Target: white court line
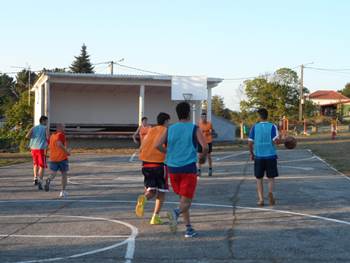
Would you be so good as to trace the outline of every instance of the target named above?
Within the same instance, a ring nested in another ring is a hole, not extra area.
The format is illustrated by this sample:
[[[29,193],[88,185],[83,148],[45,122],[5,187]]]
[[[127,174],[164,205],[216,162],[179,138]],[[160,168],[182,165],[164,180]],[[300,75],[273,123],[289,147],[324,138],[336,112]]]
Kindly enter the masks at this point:
[[[267,212],[270,212],[286,214],[300,216],[320,220],[341,224],[350,225],[350,221],[340,220],[332,218],[309,214],[290,211],[286,210],[282,210],[267,208],[248,207],[242,206],[237,206],[217,204],[203,203],[192,203],[193,206],[211,207],[220,208],[230,208],[230,209],[234,208],[247,210]],[[123,200],[94,200],[76,199],[78,200],[71,199],[70,201],[85,203],[120,203],[135,204],[135,201]],[[69,200],[29,200],[26,199],[22,200],[0,200],[0,203],[24,203],[28,202],[29,203],[36,202],[40,203],[41,202],[69,202]],[[178,202],[165,202],[165,204],[169,204],[178,205]],[[89,219],[93,219],[94,218],[86,217]],[[24,263],[29,263],[28,261]]]
[[[347,176],[343,173],[339,171],[331,165],[326,161],[317,155],[315,154],[310,150],[309,150],[315,157],[317,159],[323,163],[329,168],[335,172],[339,175],[350,181],[350,177]]]
[[[59,257],[43,259],[24,261],[18,261],[13,263],[30,263],[49,262],[58,261],[68,259],[77,258],[98,253],[106,251],[112,249],[116,248],[125,244],[127,244],[127,247],[125,255],[125,263],[130,263],[134,256],[135,248],[135,240],[138,233],[138,229],[134,226],[126,222],[121,221],[112,219],[94,217],[80,216],[60,215],[56,215],[53,217],[77,218],[91,220],[97,220],[110,222],[123,225],[127,227],[131,230],[131,234],[126,239],[121,242],[116,243],[110,246],[105,247],[98,249],[93,250],[64,257]],[[3,215],[5,216],[0,215],[0,218],[7,218],[12,217],[21,218],[46,217],[48,216],[38,215]]]
[[[242,151],[244,152],[240,152],[236,153],[238,152],[222,157],[218,157],[214,160],[218,161],[223,160],[233,157],[235,157],[241,155],[247,154],[250,152],[248,151]]]
[[[288,168],[297,169],[307,171],[311,171],[315,169],[312,167],[306,167],[290,166],[282,165],[278,165],[279,167]]]
[[[16,235],[18,234],[11,235],[13,234],[8,235],[4,234],[0,234],[0,237],[12,237],[31,238],[127,238],[130,236],[126,235],[100,235],[102,236],[92,235],[87,236],[85,235]]]

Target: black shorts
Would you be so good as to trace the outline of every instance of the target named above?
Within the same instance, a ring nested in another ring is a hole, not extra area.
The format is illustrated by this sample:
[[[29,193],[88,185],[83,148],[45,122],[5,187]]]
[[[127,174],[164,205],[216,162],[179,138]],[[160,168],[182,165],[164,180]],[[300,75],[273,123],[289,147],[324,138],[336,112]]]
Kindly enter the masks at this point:
[[[266,171],[266,176],[269,178],[273,178],[278,177],[277,160],[278,159],[255,159],[254,164],[254,173],[256,178],[260,179],[264,177]]]
[[[144,176],[144,185],[147,190],[148,191],[155,190],[153,191],[167,192],[169,191],[168,178],[167,168],[164,164],[156,167],[143,167],[142,169],[142,173]]]
[[[198,145],[197,149],[198,153],[202,153],[203,150],[201,145],[198,143]],[[208,143],[208,153],[211,153],[212,151],[212,143]]]

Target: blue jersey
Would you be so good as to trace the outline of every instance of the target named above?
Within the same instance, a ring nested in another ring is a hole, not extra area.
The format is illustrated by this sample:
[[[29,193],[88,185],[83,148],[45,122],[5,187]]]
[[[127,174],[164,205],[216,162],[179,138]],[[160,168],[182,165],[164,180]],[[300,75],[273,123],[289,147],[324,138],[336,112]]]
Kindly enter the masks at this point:
[[[269,122],[259,122],[254,125],[251,130],[249,136],[248,140],[254,142],[254,154],[255,158],[260,159],[277,159],[276,149],[274,144],[274,140],[276,140],[279,136],[277,126]]]
[[[42,125],[36,125],[32,130],[32,134],[30,140],[29,146],[32,150],[39,149],[46,149],[48,144],[47,143],[46,128],[47,130],[46,126]]]
[[[166,160],[165,162],[169,168],[169,172],[174,173],[196,173],[197,151],[197,147],[196,134],[197,126],[191,123],[187,122],[179,122],[168,127],[167,144],[167,149]]]

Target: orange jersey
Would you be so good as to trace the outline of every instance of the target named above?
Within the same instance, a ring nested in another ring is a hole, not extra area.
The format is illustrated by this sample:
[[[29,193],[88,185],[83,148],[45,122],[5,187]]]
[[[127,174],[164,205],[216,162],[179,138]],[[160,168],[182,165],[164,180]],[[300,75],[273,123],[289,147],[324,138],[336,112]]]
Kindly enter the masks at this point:
[[[142,141],[148,133],[151,127],[149,126],[141,126],[139,132],[140,139],[141,143]]]
[[[163,126],[159,125],[152,128],[150,128],[148,132],[146,137],[142,141],[140,151],[140,160],[147,162],[158,163],[163,163],[165,159],[165,153],[160,152],[155,146],[155,145],[162,135],[166,132],[167,128]]]
[[[69,159],[68,158],[68,157],[64,150],[60,147],[57,144],[57,142],[61,141],[63,145],[66,145],[66,138],[64,133],[62,132],[56,132],[50,136],[50,141],[49,145],[50,153],[50,160],[53,162],[58,162]]]
[[[203,134],[205,138],[207,143],[211,143],[212,141],[212,136],[213,128],[211,122],[208,121],[204,123],[205,122],[201,121],[199,123],[199,127]]]

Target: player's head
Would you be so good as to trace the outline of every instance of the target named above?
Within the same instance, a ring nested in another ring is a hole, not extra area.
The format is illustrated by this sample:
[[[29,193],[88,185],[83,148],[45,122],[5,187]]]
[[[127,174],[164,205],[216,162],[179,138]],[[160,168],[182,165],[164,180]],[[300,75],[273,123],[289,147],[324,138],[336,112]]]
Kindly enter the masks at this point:
[[[167,127],[169,123],[170,119],[170,115],[166,113],[162,112],[160,112],[157,117],[157,123],[158,125],[162,125]]]
[[[148,121],[148,118],[146,117],[142,117],[141,121],[142,119],[142,125],[146,126]]]
[[[56,124],[56,130],[59,132],[64,132],[65,128],[65,125],[63,123],[60,123]]]
[[[201,117],[202,121],[206,122],[207,120],[207,113],[206,112],[202,112],[201,115]]]
[[[181,102],[177,104],[176,109],[177,115],[180,121],[181,120],[189,120],[190,118],[190,112],[191,108],[189,103],[187,102]]]
[[[257,112],[261,120],[267,120],[268,116],[268,111],[264,108],[260,108]]]
[[[43,115],[43,116],[40,117],[39,122],[41,125],[47,125],[48,119],[48,117]]]

